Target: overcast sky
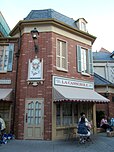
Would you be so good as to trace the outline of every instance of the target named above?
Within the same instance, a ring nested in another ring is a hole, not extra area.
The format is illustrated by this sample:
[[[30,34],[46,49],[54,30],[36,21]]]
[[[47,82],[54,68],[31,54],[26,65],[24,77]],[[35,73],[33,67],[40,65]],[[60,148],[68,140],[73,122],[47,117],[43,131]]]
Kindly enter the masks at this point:
[[[97,38],[93,45],[93,51],[99,51],[102,46],[104,48],[111,52],[114,50],[114,0],[0,0],[0,10],[11,30],[12,30],[17,23],[28,15],[31,10],[52,9],[67,16],[76,20],[79,18],[84,18],[87,20],[88,24],[87,23],[88,32],[93,35],[97,37]]]

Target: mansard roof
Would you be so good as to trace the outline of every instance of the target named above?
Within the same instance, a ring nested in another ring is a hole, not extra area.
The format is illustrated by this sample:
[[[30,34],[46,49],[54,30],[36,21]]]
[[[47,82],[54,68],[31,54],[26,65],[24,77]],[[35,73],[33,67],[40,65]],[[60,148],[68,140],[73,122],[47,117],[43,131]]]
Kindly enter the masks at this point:
[[[67,24],[68,25],[72,26],[73,28],[77,28],[78,30],[78,27],[76,25],[75,20],[73,20],[73,19],[66,16],[52,9],[46,9],[42,10],[33,10],[28,14],[26,18],[23,19],[26,20],[36,20],[40,19],[38,20],[43,19],[54,19]]]

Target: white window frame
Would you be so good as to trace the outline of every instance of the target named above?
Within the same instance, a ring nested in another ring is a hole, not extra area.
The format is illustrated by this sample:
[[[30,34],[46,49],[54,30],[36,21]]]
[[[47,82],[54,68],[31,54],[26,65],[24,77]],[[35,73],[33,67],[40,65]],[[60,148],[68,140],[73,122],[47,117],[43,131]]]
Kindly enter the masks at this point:
[[[81,69],[82,73],[88,73],[87,70],[88,63],[87,50],[83,48],[81,48]]]
[[[58,112],[57,109],[56,110],[56,125],[58,127],[70,126],[68,125],[72,126],[76,125],[78,122],[78,105],[75,103],[61,103],[63,104],[59,103],[56,105],[56,107],[57,108],[57,106],[59,106],[58,111],[59,109],[59,113],[57,113]],[[70,105],[71,107],[72,108],[69,107]],[[72,111],[69,111],[70,110]]]
[[[57,39],[56,43],[58,46],[58,42],[60,42],[60,55],[58,55],[58,49],[57,51],[58,47],[57,45],[56,49],[56,66],[57,70],[66,71],[68,71],[68,55],[67,42],[63,40]],[[65,52],[65,56],[62,55],[62,48],[63,50],[62,45],[64,42],[66,46]],[[63,67],[63,63],[62,62],[64,58],[65,62],[65,68]],[[59,64],[61,66],[58,66],[58,57],[60,61]]]
[[[8,51],[8,46],[7,45],[1,46],[3,48],[3,50],[2,49],[0,49],[0,60],[2,63],[1,63],[2,69],[0,69],[0,74],[1,72],[7,72],[7,67],[8,67],[8,58],[9,58],[9,51]],[[5,57],[7,57],[7,59],[5,63]],[[3,53],[1,53],[1,51],[3,51]],[[6,66],[6,68],[4,69],[4,67]],[[7,64],[5,65],[5,64]]]

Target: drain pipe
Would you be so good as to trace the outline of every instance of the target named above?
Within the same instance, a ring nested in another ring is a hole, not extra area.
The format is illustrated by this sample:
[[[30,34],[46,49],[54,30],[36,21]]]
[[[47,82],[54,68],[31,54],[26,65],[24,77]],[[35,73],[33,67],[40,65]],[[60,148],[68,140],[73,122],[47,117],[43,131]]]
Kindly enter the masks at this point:
[[[18,77],[18,73],[19,59],[20,54],[21,42],[21,33],[20,24],[19,26],[19,35],[18,46],[18,50],[15,54],[17,60],[15,61],[17,61],[16,64],[16,73],[15,86],[14,100],[13,107],[13,117],[12,130],[13,135],[15,131],[14,126],[15,128],[15,120],[16,110],[16,106],[17,94],[16,96],[17,92],[17,87]]]

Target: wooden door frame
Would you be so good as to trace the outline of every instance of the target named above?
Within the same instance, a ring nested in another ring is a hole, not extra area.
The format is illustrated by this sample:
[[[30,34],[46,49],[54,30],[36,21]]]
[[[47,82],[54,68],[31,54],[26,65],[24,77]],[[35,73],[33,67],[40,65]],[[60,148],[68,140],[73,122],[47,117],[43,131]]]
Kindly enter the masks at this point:
[[[43,110],[41,110],[42,116],[42,123],[41,121],[42,129],[42,138],[38,138],[41,139],[45,138],[44,137],[44,98],[26,98],[25,101],[25,106],[24,119],[24,139],[28,139],[26,137],[26,106],[29,101],[37,101],[35,100],[40,101],[41,101],[42,105],[41,109]]]

